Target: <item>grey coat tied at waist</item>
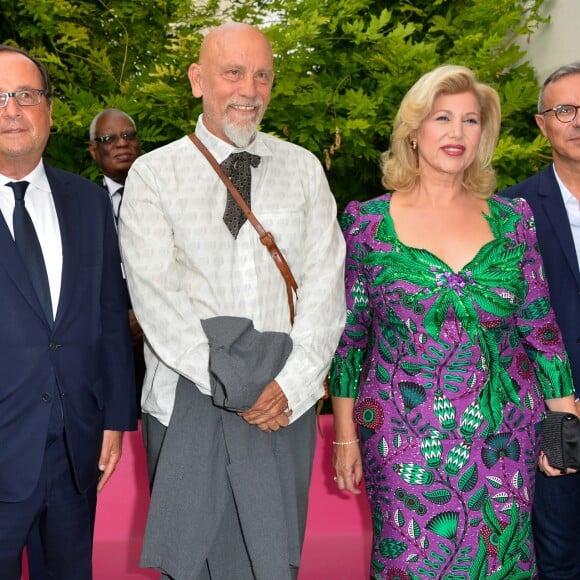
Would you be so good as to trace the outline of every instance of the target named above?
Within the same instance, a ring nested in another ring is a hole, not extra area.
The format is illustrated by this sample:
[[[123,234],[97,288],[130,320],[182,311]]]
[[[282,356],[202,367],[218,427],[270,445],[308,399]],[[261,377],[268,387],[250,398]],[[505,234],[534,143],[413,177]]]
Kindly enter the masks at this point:
[[[292,341],[286,333],[256,331],[251,320],[235,317],[217,317],[201,322],[210,344],[210,369],[212,398],[201,394],[195,384],[181,376],[178,382],[174,410],[165,436],[153,489],[141,562],[143,566],[157,568],[177,580],[197,580],[207,559],[220,552],[220,528],[228,518],[229,512],[236,512],[243,542],[239,549],[246,549],[253,569],[247,577],[258,580],[291,579],[290,566],[298,567],[305,521],[305,508],[297,511],[298,498],[295,483],[300,480],[309,481],[310,474],[295,473],[292,446],[298,429],[314,442],[314,429],[301,429],[309,414],[288,427],[273,433],[266,433],[244,421],[235,411],[250,408],[266,386],[280,371],[292,349]]]

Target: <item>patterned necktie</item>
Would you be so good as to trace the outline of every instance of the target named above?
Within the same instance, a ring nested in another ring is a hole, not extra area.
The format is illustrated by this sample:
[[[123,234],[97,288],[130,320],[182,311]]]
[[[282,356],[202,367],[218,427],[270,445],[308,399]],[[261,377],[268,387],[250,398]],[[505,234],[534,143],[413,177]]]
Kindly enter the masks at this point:
[[[42,250],[31,218],[25,206],[24,197],[29,184],[25,181],[13,182],[6,184],[14,190],[15,204],[13,215],[13,221],[14,237],[17,248],[27,269],[31,281],[40,302],[46,318],[51,327],[54,321],[48,276]]]
[[[220,165],[226,174],[239,191],[246,203],[251,207],[251,167],[257,168],[261,159],[257,156],[244,151],[239,153],[233,153],[224,161]],[[246,216],[228,190],[227,197],[226,208],[224,213],[223,220],[236,240],[240,229],[246,220]]]

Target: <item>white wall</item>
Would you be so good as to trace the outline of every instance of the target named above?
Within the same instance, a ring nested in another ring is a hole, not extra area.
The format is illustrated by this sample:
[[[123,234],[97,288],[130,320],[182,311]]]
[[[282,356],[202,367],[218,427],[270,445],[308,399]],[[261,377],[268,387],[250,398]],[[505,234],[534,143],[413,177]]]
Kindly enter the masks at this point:
[[[531,37],[528,44],[523,44],[523,48],[527,51],[529,60],[536,70],[538,83],[542,83],[545,78],[558,67],[571,62],[580,60],[580,0],[545,0],[541,10],[542,15],[550,15],[551,21],[542,25]]]

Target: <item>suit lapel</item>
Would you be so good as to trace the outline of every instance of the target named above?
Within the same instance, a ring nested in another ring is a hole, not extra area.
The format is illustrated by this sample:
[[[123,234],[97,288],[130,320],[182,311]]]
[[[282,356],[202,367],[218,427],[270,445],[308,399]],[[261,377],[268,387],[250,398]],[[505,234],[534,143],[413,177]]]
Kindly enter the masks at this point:
[[[580,270],[571,231],[569,220],[557,180],[556,179],[552,165],[540,174],[540,181],[538,194],[545,212],[552,226],[554,234],[561,246],[566,260],[571,270],[574,274],[576,281],[580,286]]]
[[[76,207],[78,200],[66,178],[61,178],[61,174],[56,174],[50,167],[45,164],[46,173],[51,189],[58,219],[61,238],[63,261],[62,265],[61,288],[54,325],[56,328],[62,316],[63,308],[71,299],[71,294],[74,290],[74,265],[77,261],[78,244],[74,243],[78,226],[78,221],[75,217],[77,214]]]

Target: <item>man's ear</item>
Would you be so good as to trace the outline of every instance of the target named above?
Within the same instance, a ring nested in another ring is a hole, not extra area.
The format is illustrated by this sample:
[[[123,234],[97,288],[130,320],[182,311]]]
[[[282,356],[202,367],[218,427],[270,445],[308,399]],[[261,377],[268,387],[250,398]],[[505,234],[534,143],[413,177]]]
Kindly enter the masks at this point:
[[[201,78],[201,67],[198,63],[194,63],[189,66],[188,72],[188,77],[191,85],[192,93],[196,98],[200,98],[203,94]]]
[[[540,130],[545,137],[547,137],[547,135],[545,125],[545,119],[544,115],[538,114],[536,114],[535,117],[536,122]]]
[[[96,147],[94,142],[90,142],[89,145],[89,151],[92,158],[92,159],[96,161]]]

